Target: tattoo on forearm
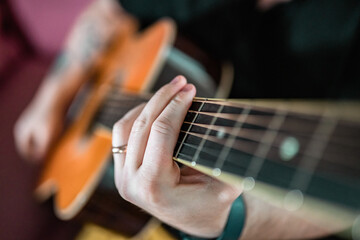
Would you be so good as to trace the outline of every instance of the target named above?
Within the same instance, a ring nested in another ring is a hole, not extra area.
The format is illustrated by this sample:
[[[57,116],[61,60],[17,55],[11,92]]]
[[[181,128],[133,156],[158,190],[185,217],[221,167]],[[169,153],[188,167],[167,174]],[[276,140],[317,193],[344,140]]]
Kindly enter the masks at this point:
[[[96,53],[104,47],[104,38],[107,38],[106,37],[99,27],[99,24],[95,21],[91,21],[87,22],[84,29],[84,33],[83,44],[81,45],[80,54],[80,61],[85,64],[96,55]]]
[[[99,52],[103,51],[113,35],[113,28],[109,26],[110,22],[105,18],[85,17],[79,24],[77,29],[71,37],[70,43],[60,54],[55,61],[53,65],[50,73],[52,76],[56,76],[55,79],[62,74],[71,68],[71,66],[75,64],[86,71],[93,63]]]
[[[62,51],[56,59],[51,69],[50,74],[53,75],[58,75],[62,73],[67,68],[70,63],[69,59],[69,55],[67,51]]]

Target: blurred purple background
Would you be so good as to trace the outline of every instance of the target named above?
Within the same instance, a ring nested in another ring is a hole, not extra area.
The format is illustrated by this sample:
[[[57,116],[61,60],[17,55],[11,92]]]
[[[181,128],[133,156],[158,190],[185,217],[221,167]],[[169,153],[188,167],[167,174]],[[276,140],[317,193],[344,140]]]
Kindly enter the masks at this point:
[[[57,219],[53,214],[51,201],[41,204],[37,203],[33,197],[33,191],[39,167],[26,162],[19,157],[16,152],[12,133],[15,122],[19,115],[29,102],[46,72],[54,57],[60,49],[65,37],[76,17],[91,2],[87,0],[0,0],[0,7],[0,240],[15,239],[19,240],[24,239],[30,240],[41,239],[72,239],[76,234],[79,228],[78,224],[74,222],[63,222]]]

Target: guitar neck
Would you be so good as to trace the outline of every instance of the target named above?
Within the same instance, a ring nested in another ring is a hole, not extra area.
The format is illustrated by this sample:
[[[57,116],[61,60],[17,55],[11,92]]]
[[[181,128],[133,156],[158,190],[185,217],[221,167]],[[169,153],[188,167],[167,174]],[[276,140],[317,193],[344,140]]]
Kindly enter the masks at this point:
[[[236,177],[240,180],[246,190],[251,190],[257,181],[277,187],[301,197],[306,195],[354,209],[360,209],[360,166],[358,162],[360,155],[360,126],[357,115],[358,103],[341,104],[337,103],[314,102],[285,104],[284,102],[275,102],[271,105],[271,100],[262,105],[255,101],[230,101],[207,99],[195,99],[185,119],[174,153],[174,159],[192,167],[204,167],[208,169],[207,173],[215,177],[221,177],[225,173]]]
[[[206,173],[221,179],[228,174],[232,176],[230,181],[238,181],[242,183],[245,189],[250,190],[259,182],[274,186],[301,196],[307,195],[353,209],[360,209],[360,166],[358,162],[360,155],[360,118],[358,102],[347,102],[341,103],[292,101],[288,102],[271,100],[261,101],[250,100],[246,101],[195,98],[184,120],[174,152],[174,159],[196,169],[206,168]],[[95,122],[110,127],[129,110],[140,103],[148,100],[150,96],[139,98],[138,96],[114,93],[109,96],[100,109]]]

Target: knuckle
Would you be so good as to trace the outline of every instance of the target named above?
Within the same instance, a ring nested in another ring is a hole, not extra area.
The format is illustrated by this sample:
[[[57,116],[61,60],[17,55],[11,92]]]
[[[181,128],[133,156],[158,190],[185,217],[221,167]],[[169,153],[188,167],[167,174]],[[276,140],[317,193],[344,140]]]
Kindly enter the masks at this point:
[[[174,113],[179,111],[179,109],[182,109],[182,106],[184,103],[180,96],[178,95],[174,98],[173,98],[168,106],[168,107],[170,110],[170,112]]]
[[[148,125],[148,121],[146,117],[142,116],[139,116],[134,122],[133,127],[132,125],[132,130],[130,131],[134,132],[138,132],[143,130]]]
[[[181,92],[175,96],[172,100],[171,102],[175,105],[177,106],[185,104],[184,103],[183,96],[184,96]]]
[[[163,116],[156,119],[152,126],[152,130],[158,133],[165,135],[169,135],[174,133],[175,131],[171,123],[171,119],[165,116]]]
[[[140,108],[141,109],[144,107],[145,103],[143,103],[138,106],[130,111],[129,113],[124,116],[113,125],[113,132],[117,133],[120,132],[125,131],[123,130],[128,129],[131,124],[136,124],[134,123],[133,123],[133,119],[134,111]],[[133,114],[128,114],[131,113]]]
[[[126,123],[126,120],[122,118],[113,125],[113,133],[118,133],[123,131],[125,127]]]
[[[165,85],[156,92],[157,97],[162,98],[160,99],[165,98],[165,99],[168,98],[169,94],[169,89],[168,87],[170,86],[166,85]]]

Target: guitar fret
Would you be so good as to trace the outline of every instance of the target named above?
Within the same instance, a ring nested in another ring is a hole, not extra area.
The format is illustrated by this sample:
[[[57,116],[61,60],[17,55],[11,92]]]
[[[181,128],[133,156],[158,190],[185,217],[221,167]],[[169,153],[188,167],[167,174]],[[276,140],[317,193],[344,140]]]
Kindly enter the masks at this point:
[[[242,114],[240,114],[236,122],[234,127],[235,129],[235,134],[229,137],[224,146],[222,150],[219,155],[215,164],[215,169],[217,169],[218,170],[213,173],[216,175],[220,175],[221,172],[220,171],[232,147],[235,141],[236,137],[240,131],[240,128],[241,130],[243,124],[248,116],[251,109],[249,108],[251,107],[247,107],[243,109]]]
[[[278,133],[279,128],[280,128],[284,121],[287,113],[282,110],[277,110],[274,117],[273,118],[268,127],[268,130],[266,131],[257,148],[254,155],[251,160],[250,165],[245,174],[246,177],[252,177],[253,179],[257,177],[262,166],[271,147],[272,143],[275,139]]]
[[[360,168],[356,166],[357,160],[358,152],[351,151],[351,153],[355,153],[357,155],[348,155],[342,151],[348,150],[350,149],[339,149],[339,153],[334,145],[328,143],[330,153],[325,158],[324,154],[324,160],[326,164],[321,164],[318,166],[320,174],[322,168],[325,172],[329,172],[333,174],[342,174],[343,177],[347,179],[352,177],[356,178]],[[298,167],[301,159],[305,156],[305,152],[300,150],[301,148],[287,159],[283,159],[280,154],[285,142],[289,139],[289,133],[278,132],[278,133],[269,150],[266,157],[266,160],[280,165],[286,165],[290,167]],[[240,152],[255,155],[256,147],[261,138],[259,133],[263,131],[247,129],[243,127],[242,128],[234,142],[232,154],[236,155]],[[208,145],[208,141],[224,146],[225,142],[232,134],[231,127],[212,126],[208,126],[209,128],[221,131],[222,127],[226,133],[222,138],[219,138],[219,132],[213,130],[206,138],[206,142],[204,146]],[[197,137],[199,139],[203,139],[207,128],[206,124],[193,123],[191,131],[187,134]],[[221,149],[217,150],[209,147],[200,149],[210,154],[218,152],[216,156],[220,155]],[[290,133],[290,136],[294,136],[299,142],[299,146],[305,146],[307,139],[303,139],[300,137]],[[185,129],[189,126],[186,122],[182,128],[181,132],[186,133]],[[254,132],[259,132],[258,137],[254,138],[248,138],[253,136]],[[352,161],[352,164],[348,165],[347,161]],[[247,131],[249,131],[244,137],[243,133]],[[340,157],[344,161],[339,161]],[[196,143],[199,145],[200,140]],[[289,178],[288,183],[292,180]],[[226,162],[230,161],[226,158]],[[263,175],[262,170],[261,173]]]
[[[195,99],[187,115],[181,130],[174,153],[174,158],[180,158],[190,164],[204,166],[214,169],[212,175],[217,176],[225,172],[239,176],[244,177],[244,190],[251,189],[245,184],[255,185],[255,179],[289,191],[287,199],[297,197],[302,201],[303,194],[322,199],[327,199],[331,202],[359,209],[360,189],[358,185],[360,167],[358,162],[360,151],[359,139],[360,129],[358,122],[352,119],[328,120],[330,116],[322,116],[314,112],[306,113],[290,109],[290,112],[283,112],[271,107],[254,106],[251,102],[245,103],[207,99],[199,101]],[[93,123],[106,123],[109,128],[130,108],[147,99],[143,97],[141,101],[136,101],[137,96],[120,94],[111,90],[111,96],[105,99],[96,114]],[[352,197],[345,200],[340,197],[321,191],[330,184],[339,195],[351,195]],[[291,147],[295,140],[296,150]],[[97,128],[88,128],[92,131]]]
[[[223,100],[217,99],[206,99],[207,104],[213,104],[211,105],[219,104],[224,106],[225,113],[227,112],[231,113],[235,112],[239,115],[243,110],[243,109],[251,105],[252,111],[255,113],[261,113],[261,115],[272,115],[274,114],[274,110],[272,108],[256,106],[257,105],[252,105],[250,101],[247,103],[232,101]],[[205,100],[203,99],[196,98],[192,101],[195,103],[203,103]]]
[[[183,144],[188,134],[188,132],[190,132],[192,125],[196,120],[198,115],[198,113],[196,113],[189,126],[181,142],[179,145],[177,150],[174,156],[176,158],[177,158],[179,154]],[[198,110],[198,111],[202,111],[201,110],[204,105],[206,101],[202,102]]]
[[[317,166],[323,155],[324,150],[331,135],[338,121],[334,119],[328,119],[323,117],[321,121],[319,122],[318,126],[314,132],[312,140],[310,141],[306,150],[305,151],[304,157],[300,160],[300,164],[299,169],[306,169],[309,176],[308,178],[304,177],[300,170],[297,170],[290,184],[290,189],[298,189],[304,191],[306,190],[313,174]]]
[[[196,165],[196,161],[202,149],[207,138],[208,137],[211,130],[211,128],[207,128],[205,135],[202,139],[192,159],[191,163],[192,165]],[[210,121],[210,126],[214,125],[215,121],[216,122],[218,114],[221,112],[224,106],[222,105],[221,104],[217,111],[215,116],[213,118],[211,122]],[[194,124],[194,121],[193,122]]]

